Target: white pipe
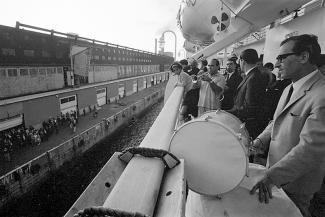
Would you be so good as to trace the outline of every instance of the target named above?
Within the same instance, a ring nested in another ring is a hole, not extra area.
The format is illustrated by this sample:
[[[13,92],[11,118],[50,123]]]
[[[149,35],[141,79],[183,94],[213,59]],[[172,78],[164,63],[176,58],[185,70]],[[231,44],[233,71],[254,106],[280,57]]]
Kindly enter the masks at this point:
[[[154,211],[164,171],[164,164],[160,159],[139,157],[134,157],[128,164],[103,206],[113,209],[117,209],[130,212],[138,212],[152,217]],[[168,99],[162,110],[147,134],[139,146],[157,149],[169,150],[169,143],[175,127],[178,115],[178,112],[182,98],[184,89],[183,87],[177,86]]]

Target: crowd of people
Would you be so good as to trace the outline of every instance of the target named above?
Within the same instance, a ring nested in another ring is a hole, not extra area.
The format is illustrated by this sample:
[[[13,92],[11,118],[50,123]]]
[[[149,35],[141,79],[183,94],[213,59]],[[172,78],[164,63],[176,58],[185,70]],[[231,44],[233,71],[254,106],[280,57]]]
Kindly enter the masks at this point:
[[[252,195],[258,190],[260,202],[268,203],[272,196],[272,190],[274,186],[282,188],[299,209],[304,217],[316,216],[316,212],[324,214],[325,206],[325,110],[325,56],[321,53],[321,49],[316,36],[305,34],[288,38],[281,42],[279,54],[275,61],[275,66],[271,63],[262,64],[255,49],[247,49],[241,52],[239,58],[233,56],[228,59],[225,73],[221,74],[219,60],[211,59],[208,66],[209,70],[206,70],[206,64],[202,61],[199,69],[195,60],[190,60],[189,68],[184,60],[171,64],[171,70],[175,76],[180,76],[177,85],[185,86],[180,120],[186,122],[209,110],[222,109],[238,117],[245,125],[252,140],[250,162],[259,162],[258,158],[266,158],[266,170],[250,191]],[[278,68],[278,78],[272,73],[273,67]]]
[[[174,75],[179,76],[179,81],[177,85],[182,85],[185,87],[180,119],[181,121],[186,122],[201,115],[205,112],[211,110],[222,109],[234,114],[239,117],[243,122],[247,122],[247,119],[255,119],[256,109],[259,110],[259,105],[263,106],[262,112],[259,117],[259,122],[265,120],[257,125],[261,128],[272,119],[273,113],[284,88],[289,84],[290,80],[286,79],[285,80],[279,79],[277,80],[275,74],[272,73],[274,66],[271,62],[264,65],[258,65],[260,61],[255,50],[248,49],[244,58],[249,58],[243,67],[243,71],[238,61],[238,57],[233,55],[227,59],[225,71],[221,74],[220,69],[220,63],[218,59],[212,59],[208,66],[208,61],[204,59],[200,61],[200,68],[197,61],[193,59],[188,60],[184,59],[178,62],[174,62],[170,68]],[[246,94],[246,89],[242,89],[242,93],[237,93],[237,99],[235,95],[238,87],[245,77],[245,80],[252,80],[247,78],[244,72],[249,67],[255,67],[260,73],[251,73],[249,77],[253,74],[255,85],[250,84],[250,88],[254,86],[254,89],[247,89],[255,95],[248,95],[248,98],[243,98],[243,90]],[[256,130],[257,124],[252,121],[248,122],[252,125],[247,126],[252,137],[256,137]],[[250,52],[254,52],[253,63],[250,63]],[[236,105],[240,105],[244,103],[248,106],[234,107],[235,100],[238,101]]]
[[[38,129],[31,126],[25,128],[24,124],[16,127],[5,130],[0,132],[0,157],[4,158],[7,161],[11,161],[11,156],[13,151],[27,147],[35,146],[39,145],[43,142],[47,141],[53,133],[59,133],[59,129],[65,127],[70,127],[72,132],[76,132],[77,116],[77,112],[70,112],[72,113],[61,114],[55,118],[51,117],[46,121],[42,121],[42,126]]]

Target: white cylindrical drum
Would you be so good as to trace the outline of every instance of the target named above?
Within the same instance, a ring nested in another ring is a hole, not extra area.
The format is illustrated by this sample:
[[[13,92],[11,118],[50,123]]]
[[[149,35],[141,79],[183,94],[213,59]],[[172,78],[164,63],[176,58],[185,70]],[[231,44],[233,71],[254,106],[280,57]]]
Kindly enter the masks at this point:
[[[223,111],[216,111],[204,114],[199,118],[186,123],[179,127],[171,138],[170,151],[179,158],[185,159],[185,171],[189,188],[193,191],[205,195],[216,196],[231,191],[239,185],[247,173],[248,163],[247,149],[248,137],[247,131],[240,121],[230,114]]]

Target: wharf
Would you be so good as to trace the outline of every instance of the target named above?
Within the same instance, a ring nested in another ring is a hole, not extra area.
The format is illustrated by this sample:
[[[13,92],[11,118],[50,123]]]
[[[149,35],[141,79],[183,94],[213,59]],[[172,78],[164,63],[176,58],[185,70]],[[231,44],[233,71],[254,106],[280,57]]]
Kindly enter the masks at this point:
[[[53,133],[48,140],[43,142],[37,146],[26,147],[19,150],[15,150],[11,155],[11,161],[9,162],[4,161],[4,159],[0,158],[0,176],[4,175],[9,172],[33,159],[66,141],[70,139],[74,136],[99,123],[103,119],[114,115],[122,110],[126,107],[138,101],[152,93],[161,89],[165,88],[166,82],[164,82],[142,90],[129,96],[127,96],[119,100],[119,103],[114,103],[103,105],[99,111],[98,109],[98,114],[96,118],[93,117],[93,113],[89,113],[84,116],[78,116],[77,130],[74,134],[69,127],[61,127],[58,134]]]

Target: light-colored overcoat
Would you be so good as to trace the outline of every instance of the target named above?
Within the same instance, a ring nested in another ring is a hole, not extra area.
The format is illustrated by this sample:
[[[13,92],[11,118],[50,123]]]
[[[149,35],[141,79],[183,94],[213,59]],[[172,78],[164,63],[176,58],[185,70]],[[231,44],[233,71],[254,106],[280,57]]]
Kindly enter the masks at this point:
[[[318,70],[314,75],[307,80],[297,92],[293,94],[289,102],[285,105],[285,101],[289,91],[290,85],[284,90],[275,112],[273,121],[268,126],[258,137],[265,144],[270,144],[267,163],[267,174],[276,186],[281,187],[292,197],[294,201],[303,201],[303,203],[309,204],[309,200],[317,190],[319,190],[324,176],[325,166],[325,78]]]

